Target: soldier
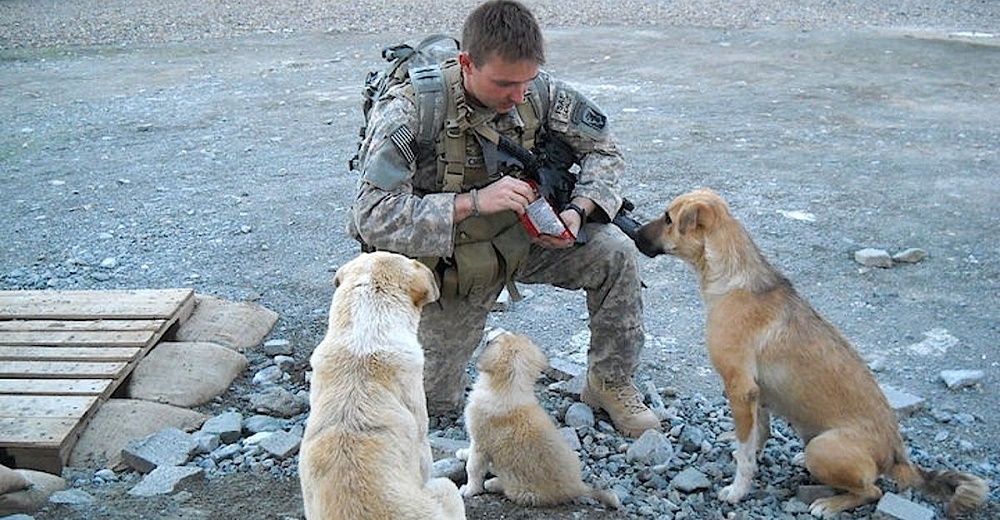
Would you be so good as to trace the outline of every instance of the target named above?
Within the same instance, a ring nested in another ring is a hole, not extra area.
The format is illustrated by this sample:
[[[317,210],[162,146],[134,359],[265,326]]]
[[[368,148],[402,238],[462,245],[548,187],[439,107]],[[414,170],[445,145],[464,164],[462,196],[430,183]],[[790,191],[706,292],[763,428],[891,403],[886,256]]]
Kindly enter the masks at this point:
[[[438,104],[421,99],[420,76],[387,91],[373,106],[360,152],[361,178],[348,229],[368,249],[388,250],[423,260],[436,272],[443,287],[440,300],[424,307],[418,332],[426,354],[424,381],[430,415],[455,414],[463,407],[467,364],[482,338],[489,310],[505,285],[516,295],[516,282],[585,290],[591,330],[587,382],[581,397],[589,406],[606,411],[619,431],[633,438],[648,429],[660,429],[659,419],[646,406],[632,379],[644,341],[641,289],[634,243],[616,226],[607,224],[623,202],[619,187],[626,164],[608,130],[606,115],[586,97],[539,69],[545,62],[542,33],[533,14],[521,4],[510,0],[490,0],[476,8],[464,22],[459,56],[440,65],[444,89],[423,89],[448,99]],[[545,140],[559,140],[569,146],[580,169],[570,203],[556,210],[572,234],[586,233],[586,242],[549,235],[530,236],[518,218],[539,195],[532,184],[508,174],[495,146],[498,134],[507,135],[528,150]],[[419,138],[428,132],[422,125],[436,125],[429,141]]]

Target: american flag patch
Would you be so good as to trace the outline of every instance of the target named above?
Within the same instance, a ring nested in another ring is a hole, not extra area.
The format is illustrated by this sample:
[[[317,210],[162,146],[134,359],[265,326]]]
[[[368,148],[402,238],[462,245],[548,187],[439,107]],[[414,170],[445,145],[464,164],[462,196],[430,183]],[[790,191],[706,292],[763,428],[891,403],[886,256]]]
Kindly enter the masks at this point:
[[[390,135],[390,139],[409,164],[416,161],[415,146],[415,139],[410,129],[405,126],[400,126]]]

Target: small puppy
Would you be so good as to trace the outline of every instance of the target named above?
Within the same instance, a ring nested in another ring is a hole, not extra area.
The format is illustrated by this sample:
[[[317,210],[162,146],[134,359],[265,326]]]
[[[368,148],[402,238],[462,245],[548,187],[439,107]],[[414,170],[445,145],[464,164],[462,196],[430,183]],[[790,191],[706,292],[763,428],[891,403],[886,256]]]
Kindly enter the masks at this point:
[[[770,434],[769,409],[786,418],[804,440],[804,465],[817,480],[847,493],[815,500],[810,507],[811,514],[827,517],[879,499],[883,495],[875,480],[885,473],[904,487],[914,486],[948,500],[946,511],[950,517],[983,504],[988,490],[987,482],[975,475],[954,471],[929,471],[909,462],[894,413],[874,377],[847,339],[797,294],[790,282],[769,264],[742,225],[732,216],[725,201],[712,190],[701,189],[676,197],[662,217],[639,228],[636,244],[650,258],[664,253],[680,257],[696,269],[707,313],[706,341],[711,361],[722,379],[735,423],[737,448],[734,454],[737,466],[734,481],[719,492],[720,499],[735,503],[747,495],[756,469],[756,457]]]
[[[466,461],[467,483],[461,489],[463,496],[470,497],[484,492],[503,493],[514,502],[527,506],[548,506],[565,503],[582,496],[588,496],[614,508],[621,506],[618,497],[611,492],[593,489],[582,481],[580,460],[557,429],[554,422],[540,405],[534,392],[534,384],[548,364],[545,355],[527,336],[504,332],[489,341],[476,363],[480,374],[472,389],[464,412],[465,422],[470,438],[470,448],[457,451],[456,457]],[[483,482],[488,471],[497,476]]]
[[[416,335],[422,306],[440,297],[433,274],[425,265],[397,254],[378,252],[358,256],[337,270],[327,333],[310,358],[313,371],[310,394],[311,408],[301,446],[299,474],[306,515],[309,520],[354,519],[414,520],[465,519],[464,503],[456,485],[446,478],[429,479],[432,456],[427,438],[428,420],[422,378],[424,357]]]

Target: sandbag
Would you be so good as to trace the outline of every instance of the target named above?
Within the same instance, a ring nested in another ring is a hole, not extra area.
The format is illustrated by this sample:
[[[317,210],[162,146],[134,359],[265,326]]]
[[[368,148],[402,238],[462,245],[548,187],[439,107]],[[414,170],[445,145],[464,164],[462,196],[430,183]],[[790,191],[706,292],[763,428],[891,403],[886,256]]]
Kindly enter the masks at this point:
[[[226,392],[233,380],[245,371],[249,360],[242,354],[229,348],[210,342],[162,342],[154,347],[137,365],[125,386],[125,397],[150,401],[189,408],[203,404]]]
[[[245,352],[259,346],[278,320],[278,314],[260,305],[247,302],[233,302],[209,296],[197,295],[195,308],[188,320],[181,324],[173,339],[180,342],[212,342],[240,352]]]

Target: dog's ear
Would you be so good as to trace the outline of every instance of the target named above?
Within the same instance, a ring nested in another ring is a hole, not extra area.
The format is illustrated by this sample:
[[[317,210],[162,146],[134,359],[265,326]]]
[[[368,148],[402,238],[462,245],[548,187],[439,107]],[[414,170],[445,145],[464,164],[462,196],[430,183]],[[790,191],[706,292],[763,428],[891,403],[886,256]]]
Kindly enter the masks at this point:
[[[512,333],[505,338],[510,344],[511,351],[514,356],[514,360],[518,368],[516,372],[525,376],[529,375],[535,379],[549,366],[548,359],[537,344],[532,341],[529,337],[523,334],[516,333]]]
[[[696,203],[689,203],[681,206],[677,211],[675,217],[679,233],[683,235],[688,233],[696,229],[699,221],[699,214],[702,209],[701,205]]]
[[[347,279],[352,273],[359,274],[370,268],[371,262],[373,262],[374,257],[372,253],[360,253],[355,257],[338,268],[334,276],[333,285],[335,289],[339,288]]]
[[[348,269],[348,265],[346,264],[337,269],[333,281],[333,285],[335,289],[340,287],[342,283]]]
[[[677,216],[677,224],[679,232],[683,235],[695,230],[699,227],[711,227],[716,217],[716,209],[710,202],[702,200],[695,200],[684,204],[679,208]]]
[[[433,273],[425,264],[416,260],[410,260],[413,271],[412,282],[410,285],[410,296],[415,306],[420,307],[437,300],[440,295],[440,291]]]

